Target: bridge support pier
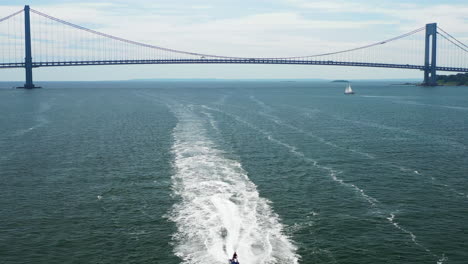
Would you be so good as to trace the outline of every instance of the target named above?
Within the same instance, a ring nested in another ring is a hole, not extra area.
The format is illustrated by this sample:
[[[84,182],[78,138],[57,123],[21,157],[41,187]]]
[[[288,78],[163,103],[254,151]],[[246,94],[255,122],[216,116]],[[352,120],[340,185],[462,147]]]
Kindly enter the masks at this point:
[[[436,86],[437,84],[436,68],[437,44],[437,23],[432,23],[430,24],[426,24],[425,45],[425,60],[424,77],[423,86]]]
[[[30,19],[30,8],[27,4],[24,8],[24,12],[25,34],[25,76],[26,81],[23,87],[17,87],[20,88],[30,89],[37,88],[41,88],[39,87],[34,85],[33,82],[32,67],[33,69],[32,62],[31,40]]]

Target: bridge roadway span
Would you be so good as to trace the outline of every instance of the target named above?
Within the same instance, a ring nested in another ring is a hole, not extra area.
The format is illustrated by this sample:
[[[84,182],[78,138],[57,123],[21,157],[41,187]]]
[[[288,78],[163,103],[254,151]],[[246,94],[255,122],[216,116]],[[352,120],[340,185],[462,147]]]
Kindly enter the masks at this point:
[[[79,61],[64,61],[32,62],[32,68],[43,67],[79,66],[102,65],[124,65],[147,64],[273,64],[296,65],[319,65],[342,66],[367,67],[389,68],[425,70],[425,65],[396,64],[378,63],[356,62],[324,61],[312,61],[285,59],[240,58],[206,59],[200,58],[202,59],[173,59],[141,60],[125,60]],[[437,66],[436,71],[464,72],[468,72],[468,68],[449,67]],[[0,68],[25,68],[25,63],[0,63]]]

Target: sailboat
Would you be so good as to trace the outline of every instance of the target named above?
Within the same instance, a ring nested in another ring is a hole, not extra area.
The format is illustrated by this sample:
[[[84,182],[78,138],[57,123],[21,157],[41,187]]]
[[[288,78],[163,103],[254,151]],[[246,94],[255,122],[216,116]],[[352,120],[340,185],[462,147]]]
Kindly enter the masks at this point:
[[[345,89],[344,95],[345,94],[354,94],[354,93],[351,87],[350,83],[348,83],[346,88]]]

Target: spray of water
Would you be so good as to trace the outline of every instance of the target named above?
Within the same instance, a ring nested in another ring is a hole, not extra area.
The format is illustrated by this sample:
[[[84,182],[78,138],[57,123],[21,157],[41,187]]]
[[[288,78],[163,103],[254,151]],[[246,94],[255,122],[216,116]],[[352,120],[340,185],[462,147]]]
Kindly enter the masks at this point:
[[[189,107],[178,106],[170,106],[178,119],[178,123],[174,130],[173,134],[175,141],[173,147],[175,173],[172,178],[174,194],[181,199],[173,208],[169,218],[177,224],[177,232],[174,236],[175,244],[175,254],[181,258],[184,263],[227,263],[228,258],[237,250],[241,264],[282,263],[298,263],[298,258],[295,246],[283,232],[284,228],[278,217],[272,210],[268,201],[260,196],[254,183],[250,181],[246,172],[238,161],[227,158],[223,154],[209,137],[205,127],[209,125]]]

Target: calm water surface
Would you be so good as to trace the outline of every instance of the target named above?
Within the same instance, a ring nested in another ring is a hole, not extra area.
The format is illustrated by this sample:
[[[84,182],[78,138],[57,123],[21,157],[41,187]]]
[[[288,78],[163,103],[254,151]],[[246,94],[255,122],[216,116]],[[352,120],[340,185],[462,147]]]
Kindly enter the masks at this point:
[[[0,88],[0,263],[227,263],[227,259],[236,249],[242,264],[269,263],[467,263],[468,257],[468,87],[443,87],[429,88],[393,85],[383,82],[354,82],[353,87],[357,94],[345,97],[343,83],[257,81],[179,82],[45,83],[46,88],[32,91]],[[2,82],[1,87],[13,86]]]

